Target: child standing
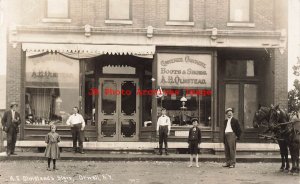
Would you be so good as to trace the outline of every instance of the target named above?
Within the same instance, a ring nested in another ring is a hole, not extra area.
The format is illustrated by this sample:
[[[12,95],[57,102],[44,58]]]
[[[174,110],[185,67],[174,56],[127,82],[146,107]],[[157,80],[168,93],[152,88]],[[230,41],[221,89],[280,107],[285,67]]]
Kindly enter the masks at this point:
[[[57,160],[60,156],[60,152],[59,148],[58,143],[59,142],[61,141],[60,136],[57,132],[56,134],[56,126],[54,125],[50,125],[50,132],[46,135],[45,140],[45,141],[47,144],[47,146],[45,151],[45,155],[48,159],[48,166],[47,170],[50,171],[50,166],[51,158],[53,161],[53,170],[57,170],[56,165],[56,158]]]
[[[192,120],[193,126],[189,131],[188,141],[189,145],[190,153],[190,163],[188,167],[192,167],[193,158],[194,154],[196,156],[195,161],[196,159],[196,167],[199,167],[198,162],[199,147],[198,146],[201,142],[201,132],[199,127],[198,126],[198,120],[196,119],[194,119]]]

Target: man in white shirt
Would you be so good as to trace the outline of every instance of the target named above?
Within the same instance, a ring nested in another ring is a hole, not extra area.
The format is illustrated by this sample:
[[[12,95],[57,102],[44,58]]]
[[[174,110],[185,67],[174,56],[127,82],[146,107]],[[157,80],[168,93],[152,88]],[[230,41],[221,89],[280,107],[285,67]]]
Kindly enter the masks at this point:
[[[161,111],[162,115],[158,118],[157,125],[157,130],[156,128],[157,133],[159,136],[159,154],[162,155],[162,147],[164,141],[165,149],[165,154],[168,155],[168,146],[167,139],[170,134],[170,130],[171,126],[170,118],[166,115],[166,109],[164,108],[163,107]]]
[[[227,108],[225,112],[227,118],[224,122],[225,127],[224,132],[224,146],[225,150],[226,164],[222,166],[225,167],[234,168],[236,163],[236,140],[239,140],[241,135],[241,129],[238,120],[233,117],[233,109],[231,108]]]
[[[79,110],[78,107],[74,107],[73,109],[73,113],[68,119],[66,123],[68,125],[70,125],[71,129],[72,136],[73,142],[73,151],[76,152],[78,151],[79,153],[84,154],[83,149],[83,131],[85,126],[85,122],[82,116],[82,115],[79,114]],[[77,140],[79,144],[79,150],[77,147]]]

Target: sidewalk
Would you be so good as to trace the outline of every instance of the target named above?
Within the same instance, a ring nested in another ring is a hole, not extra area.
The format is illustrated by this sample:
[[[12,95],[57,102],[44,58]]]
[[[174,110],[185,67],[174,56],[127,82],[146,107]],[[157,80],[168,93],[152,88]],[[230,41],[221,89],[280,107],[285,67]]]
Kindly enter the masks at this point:
[[[189,161],[189,154],[174,154],[166,155],[144,154],[124,154],[120,153],[112,154],[87,153],[83,154],[68,152],[62,152],[60,160],[70,160],[93,161],[181,161],[186,162],[184,161]],[[252,154],[250,155],[237,155],[237,162],[243,162],[247,163],[256,162],[281,162],[280,155],[270,155],[258,154],[254,155]],[[44,153],[26,152],[17,152],[17,155],[13,155],[9,157],[7,157],[4,152],[0,154],[0,161],[11,160],[45,160]],[[224,155],[200,154],[199,156],[200,162],[224,162]]]

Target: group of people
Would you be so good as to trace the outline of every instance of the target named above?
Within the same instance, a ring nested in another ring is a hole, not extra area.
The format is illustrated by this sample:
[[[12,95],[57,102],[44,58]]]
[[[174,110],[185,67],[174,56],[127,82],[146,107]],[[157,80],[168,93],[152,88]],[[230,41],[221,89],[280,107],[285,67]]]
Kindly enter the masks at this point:
[[[242,132],[239,123],[237,119],[233,117],[233,108],[227,108],[225,112],[226,116],[226,120],[224,122],[224,143],[226,163],[223,167],[235,168],[236,158],[236,141],[239,140]],[[198,161],[199,159],[199,146],[201,142],[201,131],[198,125],[198,121],[195,117],[192,121],[193,127],[189,129],[188,142],[188,146],[190,153],[190,163],[187,167],[192,167],[194,157],[196,163],[196,167],[199,167]],[[170,119],[166,114],[166,109],[162,107],[161,113],[162,115],[158,118],[156,131],[159,136],[159,155],[162,155],[163,142],[165,146],[165,154],[168,155],[168,137],[170,133],[171,124]]]
[[[227,108],[225,112],[227,117],[224,123],[224,143],[226,163],[222,166],[225,167],[234,168],[236,161],[235,154],[236,156],[236,141],[240,139],[241,133],[241,129],[239,123],[237,119],[233,117],[233,108]],[[20,114],[16,111],[18,106],[17,102],[13,102],[10,106],[10,110],[6,111],[1,121],[3,128],[7,135],[7,156],[15,155],[15,147],[19,126],[21,123]],[[83,149],[83,131],[85,127],[85,122],[83,117],[79,113],[78,107],[73,107],[73,113],[67,120],[66,124],[70,126],[72,135],[73,143],[73,151],[79,153],[84,154]],[[56,132],[57,128],[53,123],[50,127],[50,132],[46,135],[45,140],[47,144],[44,156],[48,158],[48,165],[47,170],[52,170],[50,169],[51,159],[53,162],[53,170],[57,169],[56,165],[56,161],[60,156],[60,152],[58,144],[61,140],[60,135]],[[199,167],[198,161],[199,159],[199,146],[201,142],[201,131],[198,125],[198,119],[192,119],[193,127],[190,128],[188,138],[188,146],[190,153],[190,163],[187,167],[192,167],[194,158],[196,163],[196,167]],[[162,150],[164,142],[165,148],[165,154],[168,155],[168,137],[170,134],[171,127],[171,123],[170,118],[166,115],[167,113],[165,108],[162,108],[161,113],[162,115],[158,118],[156,130],[159,137],[159,155],[163,154]],[[79,147],[77,147],[77,143]]]

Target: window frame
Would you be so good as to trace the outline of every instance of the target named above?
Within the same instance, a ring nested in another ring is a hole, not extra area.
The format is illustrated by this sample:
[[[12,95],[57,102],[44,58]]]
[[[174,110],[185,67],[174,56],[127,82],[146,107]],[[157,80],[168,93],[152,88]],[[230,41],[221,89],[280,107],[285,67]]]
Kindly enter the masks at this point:
[[[253,10],[254,10],[253,6],[254,8],[253,4],[253,0],[248,0],[249,2],[249,20],[247,21],[235,21],[231,20],[231,15],[230,17],[231,11],[231,1],[232,1],[234,0],[229,0],[228,3],[228,22],[231,23],[243,24],[248,23],[253,23],[254,19],[253,21]],[[254,25],[248,25],[248,27],[254,27]],[[234,26],[233,24],[232,26]],[[246,24],[245,26],[247,26]]]
[[[168,15],[167,22],[179,22],[184,23],[193,22],[193,2],[192,0],[188,0],[189,2],[189,20],[175,20],[171,19],[170,15],[171,13],[170,14],[171,8],[170,9],[171,1],[173,0],[168,0]]]
[[[111,0],[107,0],[106,3],[106,11],[107,9],[106,14],[106,21],[107,19],[106,23],[114,23],[114,21],[118,21],[122,22],[122,21],[126,22],[128,21],[132,21],[132,0],[129,0],[129,19],[110,19],[109,15],[110,11],[109,5],[110,1]]]
[[[66,0],[68,5],[67,6],[67,17],[55,17],[49,16],[48,11],[48,7],[49,3],[48,5],[49,0],[47,0],[45,6],[45,18],[48,19],[57,19],[59,20],[70,19],[70,0]]]

